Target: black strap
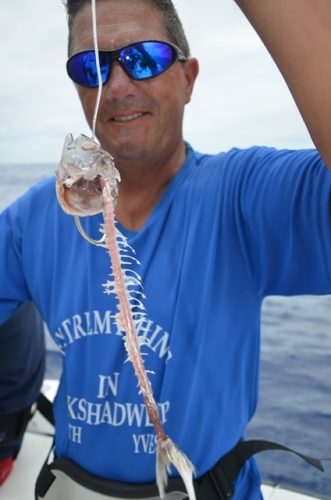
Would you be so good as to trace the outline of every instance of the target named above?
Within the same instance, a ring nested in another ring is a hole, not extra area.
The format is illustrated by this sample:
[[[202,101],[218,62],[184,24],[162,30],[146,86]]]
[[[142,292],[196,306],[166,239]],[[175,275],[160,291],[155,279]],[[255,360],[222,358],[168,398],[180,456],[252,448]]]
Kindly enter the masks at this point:
[[[231,499],[234,493],[234,482],[244,462],[255,454],[266,450],[281,450],[293,453],[315,467],[322,471],[323,467],[320,461],[273,442],[252,440],[253,441],[241,441],[211,469],[201,477],[194,481],[197,500],[224,500]],[[104,479],[90,474],[68,459],[64,458],[56,458],[52,463],[48,464],[49,453],[37,480],[35,492],[35,498],[43,498],[56,478],[52,472],[58,470],[62,471],[75,481],[90,490],[102,494],[122,498],[133,498],[131,499],[155,497],[159,494],[155,483],[125,483]],[[169,481],[166,491],[185,491],[184,483],[180,477],[172,477]]]
[[[311,465],[322,471],[324,471],[321,461],[298,452],[292,449],[274,442],[262,440],[251,440],[245,441],[243,440],[238,443],[234,449],[233,449],[221,459],[220,464],[226,472],[227,479],[231,482],[233,482],[242,466],[244,465],[245,461],[257,453],[265,451],[277,450],[290,452],[296,455]]]
[[[54,439],[46,457],[36,481],[35,488],[35,500],[38,500],[38,497],[43,498],[49,489],[51,485],[55,480],[55,476],[51,473],[50,468],[48,464],[50,456],[54,449]]]
[[[322,471],[324,471],[321,461],[274,442],[262,440],[250,440],[246,441],[242,440],[237,443],[237,445],[218,461],[215,466],[208,471],[203,478],[206,476],[209,477],[209,481],[204,480],[199,490],[199,480],[197,480],[198,487],[197,488],[198,498],[203,498],[223,500],[232,498],[234,491],[234,483],[244,463],[255,454],[265,451],[277,450],[290,452],[296,455],[311,465]],[[202,494],[209,495],[204,497]]]
[[[38,398],[37,401],[37,407],[40,412],[48,421],[48,422],[54,426],[55,422],[54,421],[53,409],[53,405],[51,401],[42,393],[40,393]]]
[[[232,498],[234,491],[234,483],[242,467],[247,460],[256,454],[265,451],[277,450],[291,452],[319,470],[324,471],[321,461],[274,442],[263,440],[241,440],[206,473],[194,481],[197,500],[226,500]],[[91,475],[69,460],[64,458],[59,458],[48,464],[49,453],[36,483],[36,495],[42,498],[55,478],[51,470],[62,470],[79,483],[93,491],[121,498],[137,498],[157,496],[158,492],[155,483],[141,484],[124,483],[103,479]],[[50,423],[54,424],[52,404],[42,393],[37,402],[39,410]],[[167,492],[176,491],[185,491],[184,483],[180,477],[169,478]]]

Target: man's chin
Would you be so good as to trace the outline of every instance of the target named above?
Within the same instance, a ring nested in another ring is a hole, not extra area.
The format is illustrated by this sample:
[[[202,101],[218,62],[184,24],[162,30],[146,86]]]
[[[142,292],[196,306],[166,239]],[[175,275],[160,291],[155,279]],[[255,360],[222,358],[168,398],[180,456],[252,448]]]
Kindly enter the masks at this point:
[[[109,152],[113,156],[115,163],[123,161],[130,161],[138,160],[146,156],[146,149],[143,145],[141,140],[124,139],[120,141],[115,143],[106,141],[102,142],[100,140],[102,148]]]

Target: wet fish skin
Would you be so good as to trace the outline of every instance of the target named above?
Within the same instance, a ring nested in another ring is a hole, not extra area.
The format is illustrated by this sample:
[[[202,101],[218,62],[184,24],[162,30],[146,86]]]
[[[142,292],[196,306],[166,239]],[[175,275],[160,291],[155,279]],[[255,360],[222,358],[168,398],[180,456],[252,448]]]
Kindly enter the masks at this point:
[[[56,172],[56,190],[58,201],[65,212],[71,215],[82,216],[93,215],[103,211],[103,203],[102,190],[100,182],[101,178],[105,179],[111,187],[112,195],[116,200],[118,192],[118,183],[120,180],[120,175],[114,164],[113,157],[100,146],[97,142],[81,133],[74,141],[72,134],[68,134],[65,139],[60,162]]]

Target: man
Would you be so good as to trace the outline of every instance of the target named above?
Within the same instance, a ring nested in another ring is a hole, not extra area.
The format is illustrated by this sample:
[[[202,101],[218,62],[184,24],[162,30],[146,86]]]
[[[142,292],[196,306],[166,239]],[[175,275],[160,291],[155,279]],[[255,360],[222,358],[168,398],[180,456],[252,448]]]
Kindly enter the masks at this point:
[[[329,212],[331,177],[316,151],[278,151],[268,148],[235,149],[215,156],[199,154],[183,141],[182,122],[184,107],[190,101],[199,63],[190,56],[185,36],[170,1],[144,0],[102,0],[97,2],[98,45],[101,51],[117,51],[102,56],[103,88],[95,132],[103,148],[112,153],[121,176],[116,214],[120,231],[126,236],[139,261],[131,268],[143,278],[146,318],[137,323],[137,331],[144,343],[145,368],[154,373],[150,378],[166,432],[192,460],[199,479],[240,441],[257,404],[260,309],[263,298],[270,294],[331,293]],[[1,286],[0,321],[7,320],[19,304],[30,298],[36,303],[64,356],[64,370],[54,408],[56,424],[55,456],[69,458],[84,476],[85,484],[95,484],[90,475],[123,483],[122,495],[134,484],[136,498],[156,498],[155,494],[143,494],[138,485],[155,481],[155,438],[130,365],[126,360],[122,336],[116,322],[117,298],[101,293],[109,272],[107,252],[84,242],[74,227],[73,219],[61,211],[55,199],[53,179],[36,186],[1,216],[0,225],[8,263]],[[264,40],[288,82],[322,157],[331,166],[329,131],[331,95],[329,88],[331,45],[329,33],[331,9],[327,0],[267,0],[238,2]],[[74,81],[88,122],[92,126],[97,91],[90,1],[68,0],[69,28],[69,74]],[[259,473],[253,460],[248,460],[234,483],[235,500],[261,499]],[[70,499],[83,492],[58,473],[50,488],[70,488]],[[102,219],[97,215],[84,221],[85,230],[96,239]],[[155,63],[152,67],[142,53],[146,50]],[[100,489],[83,498],[100,498]],[[185,494],[170,494],[167,498],[185,498]],[[145,41],[156,41],[151,48]]]

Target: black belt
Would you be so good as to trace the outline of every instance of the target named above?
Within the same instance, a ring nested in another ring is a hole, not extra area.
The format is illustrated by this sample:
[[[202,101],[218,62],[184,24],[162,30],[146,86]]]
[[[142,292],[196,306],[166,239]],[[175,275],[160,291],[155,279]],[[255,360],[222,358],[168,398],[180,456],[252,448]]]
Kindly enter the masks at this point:
[[[224,500],[232,498],[234,491],[234,483],[240,471],[246,460],[258,453],[264,451],[279,450],[293,453],[321,471],[325,471],[320,460],[301,454],[294,450],[274,442],[262,440],[242,440],[217,462],[216,465],[200,478],[195,481],[197,494],[197,499]]]
[[[276,443],[262,440],[251,440],[247,441],[241,441],[227,454],[218,461],[215,466],[199,478],[194,480],[197,500],[222,500],[231,499],[234,493],[234,483],[245,461],[257,453],[268,450],[280,450],[292,452],[310,464],[322,471],[324,470],[320,461],[302,454]],[[45,462],[37,480],[35,492],[37,498],[43,498],[55,479],[53,471],[61,471],[78,483],[94,492],[120,498],[130,498],[134,499],[141,498],[157,497],[159,493],[155,483],[124,483],[106,479],[90,474],[69,459],[63,458],[56,458],[51,464]],[[170,477],[165,492],[180,491],[186,491],[181,477]]]
[[[321,471],[324,471],[321,461],[298,452],[282,445],[273,442],[262,440],[241,440],[208,471],[200,477],[194,480],[194,484],[197,500],[224,500],[231,499],[234,493],[234,483],[245,461],[261,451],[278,450],[290,452],[296,455]],[[35,492],[36,497],[43,498],[55,479],[53,471],[62,471],[75,481],[90,490],[101,494],[121,498],[145,498],[158,496],[158,491],[156,483],[123,483],[102,478],[90,474],[69,459],[63,458],[56,458],[52,463],[48,464],[48,456],[37,479]],[[187,491],[181,477],[170,477],[165,492],[180,491]],[[45,417],[51,415],[51,403],[42,395],[38,402],[38,406]]]

